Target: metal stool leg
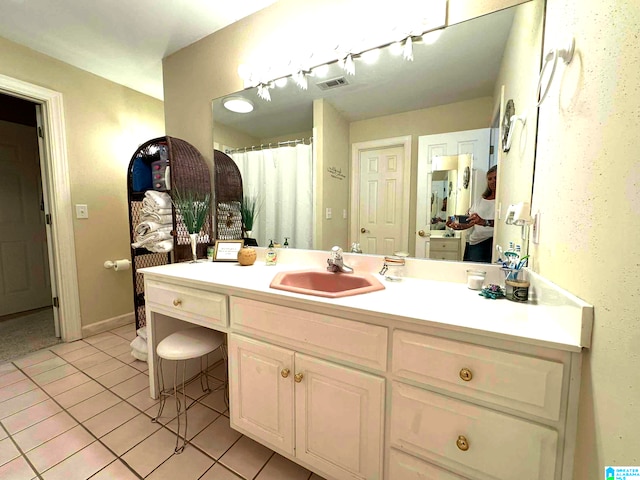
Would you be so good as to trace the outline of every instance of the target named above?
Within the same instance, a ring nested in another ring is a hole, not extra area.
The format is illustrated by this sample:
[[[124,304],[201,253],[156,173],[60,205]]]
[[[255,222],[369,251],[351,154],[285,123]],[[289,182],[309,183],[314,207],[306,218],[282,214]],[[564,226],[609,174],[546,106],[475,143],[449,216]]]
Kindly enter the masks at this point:
[[[159,399],[160,401],[159,410],[156,416],[150,420],[154,423],[157,423],[163,412],[166,400],[167,394],[165,390],[163,370],[162,367],[162,358],[158,357],[158,362],[157,360],[158,367],[157,371],[156,376],[157,383],[159,387]]]

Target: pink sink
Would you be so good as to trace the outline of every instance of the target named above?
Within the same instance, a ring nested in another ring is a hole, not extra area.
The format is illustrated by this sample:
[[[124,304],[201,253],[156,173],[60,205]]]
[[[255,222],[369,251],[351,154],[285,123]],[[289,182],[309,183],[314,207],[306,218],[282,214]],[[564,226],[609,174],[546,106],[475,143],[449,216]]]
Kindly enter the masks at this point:
[[[326,271],[314,270],[303,270],[278,273],[271,282],[270,287],[291,292],[325,297],[334,298],[356,295],[384,289],[385,288],[374,276],[367,274],[357,274],[335,273]]]

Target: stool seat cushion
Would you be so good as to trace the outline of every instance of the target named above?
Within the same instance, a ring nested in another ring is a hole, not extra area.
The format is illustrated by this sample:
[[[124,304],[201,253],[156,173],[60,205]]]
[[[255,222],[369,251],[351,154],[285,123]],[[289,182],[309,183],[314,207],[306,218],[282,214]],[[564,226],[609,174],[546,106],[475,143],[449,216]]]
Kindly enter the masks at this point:
[[[200,357],[209,353],[219,348],[224,343],[224,334],[214,330],[203,327],[196,327],[179,331],[169,335],[160,342],[157,346],[157,355],[161,358],[169,360],[186,360]]]

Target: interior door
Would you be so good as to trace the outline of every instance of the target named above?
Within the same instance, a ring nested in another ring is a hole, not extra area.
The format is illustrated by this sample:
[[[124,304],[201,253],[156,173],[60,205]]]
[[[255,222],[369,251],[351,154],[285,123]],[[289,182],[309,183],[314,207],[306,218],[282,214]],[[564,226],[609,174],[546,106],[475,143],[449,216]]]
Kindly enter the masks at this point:
[[[359,155],[360,173],[359,232],[359,242],[364,253],[371,254],[392,255],[395,251],[406,250],[406,246],[402,245],[402,216],[409,213],[403,211],[404,180],[404,148],[399,146],[361,151]]]
[[[48,306],[52,304],[51,287],[48,266],[48,251],[45,228],[38,145],[36,128],[4,121],[0,121],[0,315],[4,315]]]
[[[489,164],[490,140],[490,128],[421,136],[418,139],[418,165],[417,188],[416,225],[416,258],[429,258],[431,218],[431,207],[433,161],[435,157],[466,154],[473,155],[472,170],[486,172]]]

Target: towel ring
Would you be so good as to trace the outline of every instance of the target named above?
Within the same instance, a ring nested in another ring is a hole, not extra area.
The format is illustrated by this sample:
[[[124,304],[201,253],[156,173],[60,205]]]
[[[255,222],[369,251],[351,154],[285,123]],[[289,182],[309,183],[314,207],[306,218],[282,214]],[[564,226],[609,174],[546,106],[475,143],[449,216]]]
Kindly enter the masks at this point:
[[[573,57],[575,49],[575,39],[572,37],[567,48],[559,48],[550,50],[545,57],[545,61],[539,75],[536,98],[538,98],[537,107],[540,107],[546,97],[553,79],[558,61],[558,58],[562,58],[565,64],[568,65],[571,61]],[[549,64],[551,64],[551,72],[547,83],[541,96],[543,78],[546,69]]]

